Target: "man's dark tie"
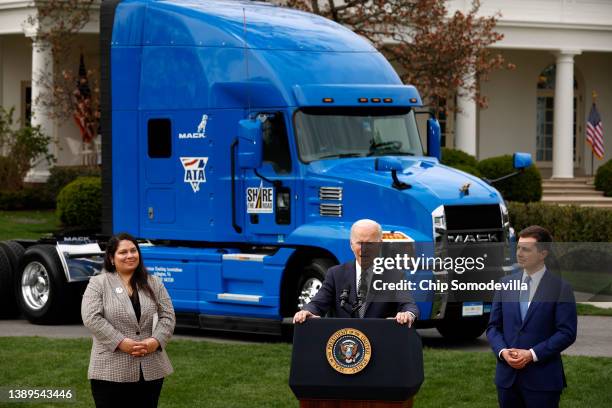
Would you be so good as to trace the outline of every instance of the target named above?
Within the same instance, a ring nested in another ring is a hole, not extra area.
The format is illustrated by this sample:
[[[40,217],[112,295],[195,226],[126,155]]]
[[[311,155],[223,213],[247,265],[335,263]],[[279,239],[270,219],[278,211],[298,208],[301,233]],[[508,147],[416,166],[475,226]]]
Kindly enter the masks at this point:
[[[530,285],[532,279],[528,274],[522,282],[527,284],[527,289],[525,290],[521,290],[519,299],[520,303],[520,308],[521,318],[523,322],[524,320],[528,310],[529,305]]]
[[[371,269],[363,270],[362,268],[359,281],[357,286],[360,294],[361,294],[362,304],[358,312],[359,317],[364,318],[367,307],[366,298],[367,300],[368,287],[371,273]]]

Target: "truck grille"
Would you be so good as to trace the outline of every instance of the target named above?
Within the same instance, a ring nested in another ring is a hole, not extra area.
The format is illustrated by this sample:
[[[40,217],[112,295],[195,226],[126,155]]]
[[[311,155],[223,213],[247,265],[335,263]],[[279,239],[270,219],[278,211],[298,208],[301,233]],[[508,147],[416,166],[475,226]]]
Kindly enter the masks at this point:
[[[331,204],[321,203],[320,206],[320,216],[337,217],[342,217],[342,204]]]
[[[445,206],[446,223],[448,231],[462,231],[466,230],[475,231],[480,231],[497,230],[502,228],[501,210],[497,203],[492,205],[476,205],[454,206]]]
[[[342,187],[320,187],[319,192],[319,199],[322,200],[329,200],[342,201],[342,194],[343,190]]]

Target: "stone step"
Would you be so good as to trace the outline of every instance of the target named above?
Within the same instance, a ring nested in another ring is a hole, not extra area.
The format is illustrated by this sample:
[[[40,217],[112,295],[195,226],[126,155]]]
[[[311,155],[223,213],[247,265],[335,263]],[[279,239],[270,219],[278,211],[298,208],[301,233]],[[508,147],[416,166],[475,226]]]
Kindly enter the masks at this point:
[[[594,184],[580,183],[576,182],[572,183],[556,183],[552,181],[546,181],[542,182],[542,187],[546,187],[563,188],[567,187],[586,188],[595,188]]]
[[[566,189],[543,189],[543,196],[559,196],[572,195],[600,197],[603,196],[603,192],[595,190],[587,189],[579,189],[570,188]]]
[[[592,197],[584,198],[583,196],[569,195],[564,196],[554,197],[542,197],[542,202],[572,205],[586,205],[588,206],[596,204],[608,205],[612,206],[612,198],[608,197]]]
[[[572,187],[567,187],[555,186],[553,187],[546,187],[542,188],[542,193],[543,191],[545,195],[547,191],[574,191],[581,194],[584,193],[591,193],[599,195],[600,191],[594,189],[594,188]]]
[[[552,184],[548,184],[542,183],[543,190],[553,189],[557,190],[558,189],[572,189],[590,191],[596,191],[594,187],[595,186],[591,186],[584,184],[570,184],[564,185]]]
[[[549,181],[562,183],[565,182],[579,182],[584,183],[595,180],[594,179],[594,177],[588,176],[579,176],[581,177],[565,178],[548,178],[543,180],[545,181]]]

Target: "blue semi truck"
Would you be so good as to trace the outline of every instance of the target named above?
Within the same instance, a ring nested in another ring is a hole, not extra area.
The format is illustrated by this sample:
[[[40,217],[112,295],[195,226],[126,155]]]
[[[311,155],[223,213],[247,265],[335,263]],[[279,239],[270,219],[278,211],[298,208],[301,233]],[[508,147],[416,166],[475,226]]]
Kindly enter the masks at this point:
[[[427,121],[426,154],[415,115],[423,103],[416,88],[403,84],[389,62],[367,41],[342,26],[315,15],[262,3],[241,1],[115,0],[101,3],[103,186],[103,231],[108,235],[124,230],[143,240],[142,251],[147,268],[163,280],[173,300],[179,325],[213,329],[280,334],[284,323],[318,291],[328,267],[352,259],[348,234],[352,223],[361,217],[377,220],[386,232],[385,239],[429,244],[432,252],[443,252],[447,242],[505,242],[514,238],[501,194],[483,180],[440,164],[439,127],[435,118]],[[32,243],[5,244],[6,262],[13,261],[13,301],[32,322],[55,322],[73,310],[90,275],[99,273],[104,237],[73,238]],[[476,307],[448,302],[443,293],[433,293],[418,303],[421,313],[420,327],[436,327],[448,337],[476,337],[484,331],[489,311],[486,304]],[[530,159],[518,155],[516,168],[528,166]],[[510,266],[501,264],[500,273]]]

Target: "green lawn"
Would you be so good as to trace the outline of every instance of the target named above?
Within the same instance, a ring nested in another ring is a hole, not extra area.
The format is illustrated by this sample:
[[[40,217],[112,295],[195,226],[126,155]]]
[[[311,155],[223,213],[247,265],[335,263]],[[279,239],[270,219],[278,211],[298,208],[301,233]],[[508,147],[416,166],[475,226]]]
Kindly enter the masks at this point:
[[[577,303],[577,309],[578,315],[589,316],[612,316],[612,308],[602,308],[598,307],[588,304],[583,304]]]
[[[287,384],[288,380],[291,344],[254,344],[242,345],[176,340],[169,344],[168,351],[176,372],[167,378],[161,396],[160,407],[298,407],[297,403]],[[92,401],[86,375],[91,341],[86,339],[0,338],[0,360],[3,364],[0,373],[0,386],[41,387],[71,387],[76,390],[77,402],[73,404],[56,404],[55,406],[92,407]],[[496,407],[496,392],[492,382],[495,360],[492,353],[451,351],[434,349],[425,349],[425,382],[415,400],[418,407]],[[564,357],[569,387],[562,397],[562,407],[609,407],[609,380],[612,376],[612,358]],[[54,406],[41,404],[19,404],[20,407]]]
[[[53,209],[48,211],[0,211],[0,240],[17,239],[36,239],[50,232],[57,230],[60,224]]]

